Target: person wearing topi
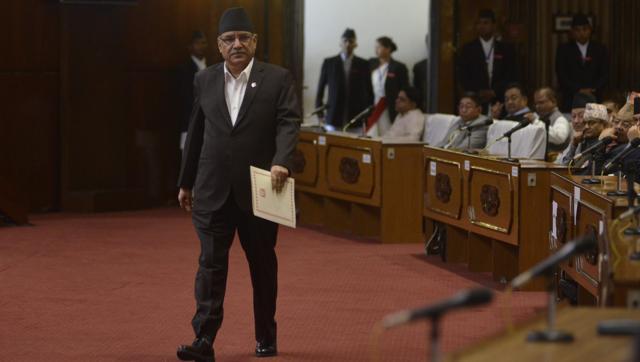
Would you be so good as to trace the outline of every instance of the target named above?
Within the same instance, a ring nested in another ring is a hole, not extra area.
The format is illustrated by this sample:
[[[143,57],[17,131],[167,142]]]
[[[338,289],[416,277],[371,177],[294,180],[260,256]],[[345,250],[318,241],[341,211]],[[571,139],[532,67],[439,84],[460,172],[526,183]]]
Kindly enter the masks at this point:
[[[256,345],[255,353],[258,358],[277,355],[276,328],[277,260],[275,250],[278,228],[277,224],[254,216],[252,210],[249,166],[270,170],[272,186],[277,192],[281,191],[290,170],[289,163],[296,144],[301,114],[299,102],[296,96],[293,78],[289,71],[277,66],[261,62],[254,58],[258,37],[244,8],[230,8],[225,11],[219,21],[217,44],[224,61],[197,73],[194,83],[194,107],[189,125],[178,184],[180,205],[192,214],[192,220],[200,242],[201,252],[195,282],[196,311],[192,323],[196,338],[191,345],[180,345],[176,355],[182,360],[215,361],[213,344],[223,319],[223,302],[226,288],[229,250],[236,231],[248,262],[252,281]]]

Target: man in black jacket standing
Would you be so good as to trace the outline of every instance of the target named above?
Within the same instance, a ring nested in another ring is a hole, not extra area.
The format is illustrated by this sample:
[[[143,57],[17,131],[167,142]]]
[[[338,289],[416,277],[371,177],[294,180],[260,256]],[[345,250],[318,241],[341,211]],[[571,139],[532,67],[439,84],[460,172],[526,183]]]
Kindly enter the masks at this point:
[[[486,112],[490,103],[496,100],[502,101],[507,85],[517,81],[516,54],[513,46],[497,39],[495,35],[496,18],[492,10],[480,10],[476,26],[478,38],[465,44],[457,57],[458,73],[459,82],[463,92],[472,92],[477,94],[483,105],[483,111]]]
[[[182,360],[214,361],[212,345],[223,319],[223,303],[226,287],[229,249],[236,231],[248,261],[253,289],[253,299],[256,345],[255,353],[258,358],[277,355],[275,318],[277,286],[277,260],[275,250],[278,226],[274,223],[254,216],[252,212],[251,189],[249,166],[271,170],[272,187],[279,193],[290,171],[290,160],[296,144],[301,113],[292,75],[286,69],[254,60],[258,37],[244,8],[230,8],[222,16],[219,23],[217,46],[225,61],[197,73],[194,84],[195,101],[184,151],[179,183],[180,190],[178,198],[181,206],[192,213],[193,222],[200,241],[201,252],[195,284],[196,310],[192,323],[196,338],[192,344],[178,347],[177,356]]]
[[[591,40],[592,28],[587,17],[583,14],[576,14],[572,20],[572,40],[559,46],[556,53],[556,73],[564,101],[562,111],[568,111],[576,93],[582,93],[594,96],[598,102],[602,101],[602,92],[608,82],[609,74],[609,61],[606,46]]]
[[[208,46],[207,37],[200,31],[194,31],[192,35],[191,42],[188,48],[190,55],[189,60],[179,66],[177,72],[178,92],[180,112],[179,126],[180,134],[180,149],[183,150],[187,132],[189,120],[193,104],[193,83],[195,74],[199,71],[207,68],[206,57],[206,53]]]
[[[341,127],[352,118],[373,103],[373,94],[370,76],[369,64],[366,60],[355,55],[354,50],[357,46],[357,39],[354,29],[347,28],[342,35],[340,44],[341,52],[337,55],[323,60],[315,104],[318,108],[325,104],[324,100],[325,88],[328,87],[327,111],[323,116],[324,122],[337,128]]]

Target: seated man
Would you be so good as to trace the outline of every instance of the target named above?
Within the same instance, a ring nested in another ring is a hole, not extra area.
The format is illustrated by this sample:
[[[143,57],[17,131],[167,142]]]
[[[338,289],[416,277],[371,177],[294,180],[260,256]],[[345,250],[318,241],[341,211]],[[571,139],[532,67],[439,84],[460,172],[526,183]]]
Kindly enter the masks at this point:
[[[628,106],[628,110],[634,109],[632,119],[633,124],[629,129],[627,133],[628,140],[630,142],[637,138],[640,138],[640,94],[633,92],[629,98],[627,103],[623,109]],[[636,183],[640,183],[640,148],[636,148],[636,149],[626,156],[626,157],[623,161],[623,172],[628,177],[632,178]]]
[[[519,122],[523,120],[526,114],[531,112],[527,105],[527,99],[526,92],[522,86],[516,83],[511,83],[506,88],[504,102],[505,100],[504,109],[506,110],[506,114],[504,114],[503,105],[498,102],[492,107],[492,115],[493,119],[509,120]]]
[[[568,165],[574,155],[581,152],[582,148],[581,143],[583,139],[582,135],[584,128],[584,119],[583,119],[585,108],[587,103],[595,102],[595,98],[593,96],[581,93],[577,93],[573,100],[571,112],[572,130],[572,138],[570,143],[560,155],[556,158],[555,163],[566,165]]]
[[[602,170],[603,165],[607,163],[622,151],[627,145],[629,141],[628,133],[630,129],[634,124],[632,106],[631,104],[628,104],[623,107],[615,114],[612,115],[611,127],[604,129],[598,138],[601,140],[606,137],[610,137],[614,140],[599,152],[596,163],[596,174],[600,174]]]
[[[534,124],[542,122],[547,130],[547,153],[552,152],[560,152],[566,148],[570,142],[571,132],[571,127],[568,121],[559,110],[557,104],[557,99],[554,91],[548,87],[543,87],[536,91],[534,97],[536,113],[531,113],[527,116]]]
[[[395,108],[397,115],[390,129],[384,134],[383,139],[389,139],[405,141],[420,141],[423,135],[425,120],[425,116],[419,108],[417,108],[420,101],[419,93],[417,89],[413,87],[406,87],[399,92],[395,102]]]
[[[488,118],[482,114],[482,105],[480,99],[473,93],[467,93],[460,99],[458,109],[459,113],[459,117],[454,124],[455,126],[443,142],[435,147],[443,147],[449,149],[481,149],[485,147],[487,135],[488,125],[483,125]],[[475,126],[476,125],[481,125],[470,129],[470,131],[461,130],[461,127]]]
[[[581,135],[576,135],[572,141],[575,145],[576,141],[582,150],[585,150],[597,142],[603,130],[609,126],[608,121],[608,116],[606,108],[604,105],[595,103],[588,103],[585,108],[584,115],[584,128]],[[590,173],[591,158],[601,160],[601,156],[595,155],[595,157],[584,157],[571,166],[578,168],[583,168],[584,172],[576,172],[576,174],[586,174]],[[571,163],[571,158],[568,162]],[[570,157],[573,158],[575,154]]]

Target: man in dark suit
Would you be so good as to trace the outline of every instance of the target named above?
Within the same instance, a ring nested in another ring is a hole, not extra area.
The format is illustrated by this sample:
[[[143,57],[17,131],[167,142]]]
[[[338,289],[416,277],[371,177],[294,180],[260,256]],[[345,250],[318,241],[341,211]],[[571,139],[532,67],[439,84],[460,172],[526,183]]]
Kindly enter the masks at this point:
[[[277,261],[275,251],[278,227],[275,223],[256,217],[252,213],[251,189],[249,167],[254,166],[271,171],[272,186],[277,192],[281,190],[289,173],[289,163],[296,144],[301,113],[292,75],[286,69],[254,60],[257,38],[247,14],[242,8],[230,8],[222,16],[219,23],[218,49],[225,61],[197,73],[194,83],[195,100],[184,151],[182,167],[179,179],[179,201],[181,206],[192,213],[193,222],[200,241],[201,251],[195,285],[197,308],[192,323],[197,339],[190,345],[181,345],[176,353],[181,360],[213,361],[214,357],[212,345],[223,318],[223,302],[226,286],[229,250],[236,230],[248,261],[253,289],[256,347],[255,352],[258,357],[277,355],[275,318],[277,283]]]
[[[180,114],[179,112],[180,149],[184,149],[184,144],[186,137],[190,115],[193,105],[193,85],[194,77],[197,72],[206,68],[206,52],[208,48],[208,44],[206,36],[200,31],[194,31],[192,35],[191,42],[188,48],[190,53],[190,59],[178,67],[177,74],[177,88],[179,100]]]
[[[599,43],[591,40],[592,28],[585,14],[576,14],[573,18],[571,31],[573,40],[559,46],[556,53],[556,73],[561,91],[564,99],[562,111],[566,112],[570,109],[575,93],[584,93],[594,96],[598,102],[602,100],[602,92],[608,82],[609,74],[609,60],[606,47]]]
[[[486,112],[490,103],[496,100],[502,101],[506,85],[517,81],[516,54],[513,46],[497,39],[495,35],[495,14],[490,10],[481,10],[475,27],[479,37],[463,46],[457,57],[458,77],[463,92],[473,92],[477,94],[483,104],[483,110]]]
[[[413,71],[413,83],[414,87],[418,90],[420,98],[420,102],[418,105],[422,112],[426,112],[427,108],[427,85],[428,63],[428,57],[414,64]],[[427,35],[426,39],[427,53],[429,50],[429,45],[428,47],[429,40]]]
[[[356,115],[373,103],[373,95],[368,62],[354,54],[354,50],[357,46],[355,30],[347,28],[342,35],[340,44],[341,52],[337,55],[323,60],[315,104],[317,108],[324,105],[324,96],[325,88],[328,87],[327,111],[323,116],[324,122],[337,128],[342,126]]]

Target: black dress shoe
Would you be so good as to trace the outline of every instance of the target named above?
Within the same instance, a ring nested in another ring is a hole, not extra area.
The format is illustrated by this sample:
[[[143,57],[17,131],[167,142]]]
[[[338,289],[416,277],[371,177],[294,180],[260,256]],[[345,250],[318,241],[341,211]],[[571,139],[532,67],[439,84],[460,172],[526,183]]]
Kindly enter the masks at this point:
[[[214,353],[212,346],[212,342],[205,338],[196,338],[191,345],[179,345],[177,352],[177,357],[181,360],[186,361],[209,362],[215,362],[215,358]]]
[[[277,354],[277,350],[276,343],[271,343],[257,342],[256,348],[255,352],[257,357],[267,357],[276,356]]]

